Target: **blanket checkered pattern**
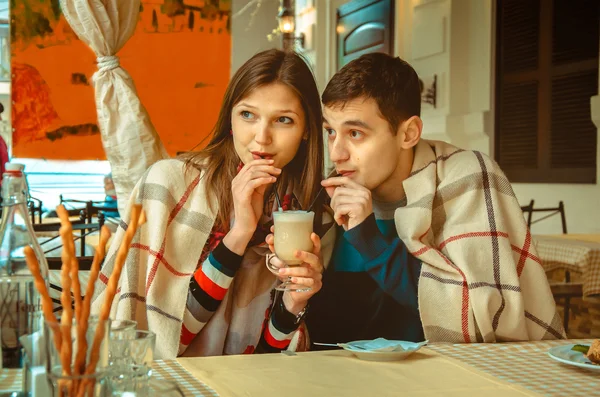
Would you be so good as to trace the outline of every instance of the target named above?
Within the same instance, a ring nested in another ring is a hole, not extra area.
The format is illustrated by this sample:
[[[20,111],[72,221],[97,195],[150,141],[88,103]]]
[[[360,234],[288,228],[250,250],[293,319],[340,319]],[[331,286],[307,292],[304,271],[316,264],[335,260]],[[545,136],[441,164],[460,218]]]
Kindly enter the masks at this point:
[[[442,142],[422,140],[416,147],[412,173],[404,183],[408,204],[395,212],[395,222],[398,233],[409,249],[423,263],[419,286],[419,307],[426,338],[433,342],[438,341],[461,343],[551,339],[564,338],[564,331],[540,260],[532,244],[531,236],[510,183],[495,162],[481,153],[462,150]]]
[[[148,220],[137,232],[134,238],[121,275],[118,292],[112,304],[111,319],[136,319],[139,329],[151,329],[157,334],[155,356],[162,359],[175,358],[178,352],[181,329],[190,278],[196,269],[204,246],[214,224],[215,214],[209,209],[199,171],[195,169],[183,172],[184,162],[177,160],[163,160],[153,165],[137,184],[131,196],[137,202],[142,204]],[[92,314],[98,313],[105,296],[106,284],[114,266],[117,251],[124,236],[130,211],[129,207],[122,218],[124,220],[116,233],[99,276],[92,302]]]

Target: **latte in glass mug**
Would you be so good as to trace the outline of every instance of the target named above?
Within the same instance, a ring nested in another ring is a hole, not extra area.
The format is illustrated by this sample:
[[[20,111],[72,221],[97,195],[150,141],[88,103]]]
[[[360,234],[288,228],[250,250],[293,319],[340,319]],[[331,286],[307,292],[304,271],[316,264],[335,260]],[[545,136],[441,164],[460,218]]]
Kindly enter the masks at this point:
[[[295,250],[312,252],[313,248],[313,244],[310,237],[313,229],[314,212],[301,211],[277,211],[273,212],[274,228],[274,246],[277,257],[283,261],[286,265],[291,266],[303,264],[302,260],[294,256]]]

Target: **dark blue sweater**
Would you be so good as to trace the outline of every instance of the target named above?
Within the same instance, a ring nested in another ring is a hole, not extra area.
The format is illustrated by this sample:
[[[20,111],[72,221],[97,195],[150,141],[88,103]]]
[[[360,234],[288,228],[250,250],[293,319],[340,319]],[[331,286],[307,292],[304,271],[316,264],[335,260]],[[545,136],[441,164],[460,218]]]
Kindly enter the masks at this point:
[[[336,343],[384,337],[392,340],[422,341],[424,337],[417,303],[418,282],[421,266],[420,262],[409,253],[405,245],[398,237],[393,219],[378,219],[372,214],[361,224],[346,232],[340,229],[330,264],[324,274],[322,290],[311,299],[311,307],[306,321],[312,342]]]

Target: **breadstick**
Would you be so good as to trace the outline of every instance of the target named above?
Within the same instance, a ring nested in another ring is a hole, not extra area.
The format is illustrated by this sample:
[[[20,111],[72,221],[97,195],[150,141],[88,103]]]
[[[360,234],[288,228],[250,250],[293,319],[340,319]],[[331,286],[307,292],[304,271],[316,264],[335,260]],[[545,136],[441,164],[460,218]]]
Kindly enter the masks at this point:
[[[63,309],[61,317],[62,343],[60,356],[63,367],[63,372],[71,376],[71,356],[72,352],[71,331],[72,319],[73,313],[71,305],[71,280],[69,275],[71,262],[69,253],[63,256],[63,261],[61,271],[61,285],[62,287],[61,302]],[[67,250],[63,245],[63,252]]]
[[[98,277],[100,266],[106,254],[106,248],[108,241],[111,237],[111,233],[107,226],[103,226],[100,233],[99,245],[97,246],[93,261],[91,266],[90,275],[83,303],[82,312],[82,316],[89,317],[92,296],[95,288],[95,283]]]
[[[24,247],[24,253],[27,265],[31,272],[34,278],[34,285],[40,294],[42,303],[42,309],[44,317],[49,326],[52,324],[56,325],[58,322],[53,312],[53,305],[47,289],[46,284],[41,274],[39,263],[32,248],[29,246]],[[56,332],[57,330],[53,329],[54,342],[57,351],[61,351],[61,337],[60,332]]]
[[[100,346],[104,337],[105,329],[103,325],[110,315],[111,308],[116,292],[122,269],[125,263],[133,237],[137,231],[138,225],[145,222],[145,215],[140,204],[134,204],[131,209],[130,216],[130,222],[122,242],[116,255],[114,266],[105,291],[105,299],[100,309],[99,324],[95,334],[89,361],[85,374],[90,375],[95,372],[97,363],[99,359],[99,352]],[[87,381],[83,381],[79,389],[78,396],[84,396]]]
[[[88,281],[87,287],[83,303],[82,308],[78,331],[80,343],[76,357],[75,366],[80,373],[84,373],[86,356],[88,346],[86,338],[88,327],[88,322],[90,313],[91,299],[94,292],[96,282],[99,272],[100,266],[105,256],[106,250],[106,246],[111,234],[110,230],[105,226],[103,226],[100,232],[100,237],[99,241],[90,270],[90,277]]]
[[[63,309],[61,317],[61,327],[62,339],[60,357],[63,369],[63,375],[72,376],[72,365],[73,345],[71,333],[74,317],[72,306],[71,293],[72,282],[71,275],[71,268],[76,261],[72,233],[72,227],[65,209],[61,204],[56,209],[61,221],[61,227],[59,231],[63,245],[62,253],[61,282],[62,289],[61,302]],[[67,382],[67,386],[68,390],[73,390],[74,386],[73,382]],[[76,296],[75,301],[77,302]]]
[[[75,319],[78,323],[80,321],[82,301],[81,300],[81,289],[78,276],[79,266],[75,252],[74,242],[71,222],[70,222],[68,213],[62,204],[55,208],[60,219],[61,229],[64,227],[65,238],[63,238],[61,231],[61,237],[63,241],[63,247],[68,248],[68,252],[71,253],[71,267],[70,272],[75,304]]]
[[[70,274],[75,310],[74,315],[71,315],[71,324],[76,323],[77,335],[76,339],[77,343],[77,356],[83,354],[84,360],[87,347],[87,343],[85,343],[85,334],[82,333],[81,314],[82,305],[81,294],[81,289],[79,279],[79,265],[75,250],[72,228],[68,213],[62,204],[55,208],[60,219],[61,227],[60,232],[63,243],[63,252],[67,253],[65,259],[70,261]],[[72,371],[73,376],[79,376],[81,371],[76,361]],[[69,362],[73,354],[73,344],[70,342]],[[77,388],[77,381],[70,385],[73,390]]]
[[[71,306],[71,294],[70,265],[71,261],[67,246],[63,245],[63,256],[61,272],[61,287],[62,285],[61,303],[63,308],[60,325],[62,342],[61,343],[61,349],[59,353],[60,359],[62,366],[62,374],[68,376],[72,375],[71,367],[72,345],[71,332],[73,312]],[[59,386],[61,390],[61,395],[63,390],[72,388],[72,382],[59,382]]]

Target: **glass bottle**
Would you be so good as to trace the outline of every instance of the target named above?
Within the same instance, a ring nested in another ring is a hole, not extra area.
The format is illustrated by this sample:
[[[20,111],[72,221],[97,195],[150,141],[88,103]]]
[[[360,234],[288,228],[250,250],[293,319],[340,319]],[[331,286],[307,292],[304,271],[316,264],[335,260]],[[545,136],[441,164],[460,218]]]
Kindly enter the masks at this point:
[[[25,261],[24,248],[30,245],[36,256],[40,266],[40,271],[47,285],[49,272],[45,257],[36,237],[27,208],[25,181],[21,165],[7,163],[2,181],[2,218],[0,226],[0,336],[2,351],[0,363],[0,368],[22,368],[25,363],[23,348],[19,339],[23,336],[38,331],[41,306],[40,296],[34,285],[33,277]]]

